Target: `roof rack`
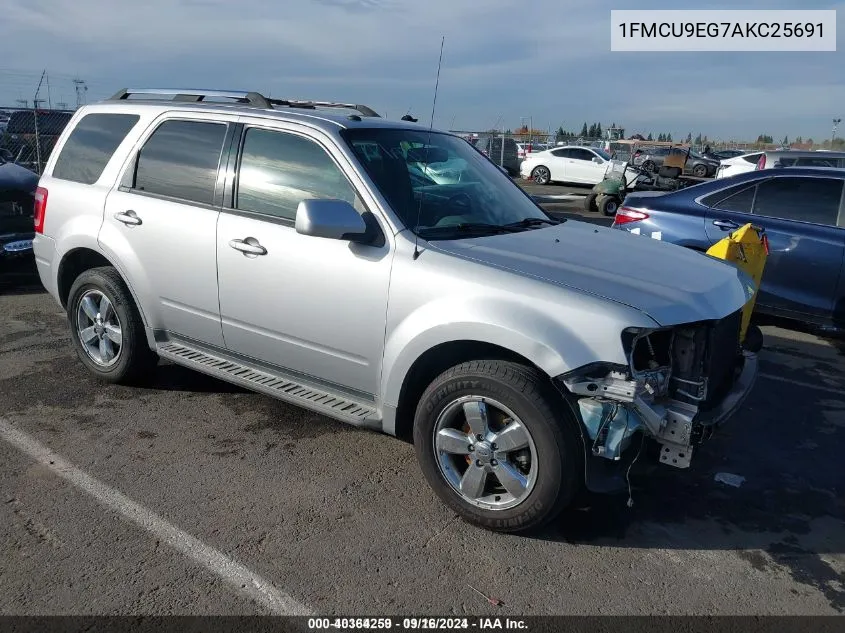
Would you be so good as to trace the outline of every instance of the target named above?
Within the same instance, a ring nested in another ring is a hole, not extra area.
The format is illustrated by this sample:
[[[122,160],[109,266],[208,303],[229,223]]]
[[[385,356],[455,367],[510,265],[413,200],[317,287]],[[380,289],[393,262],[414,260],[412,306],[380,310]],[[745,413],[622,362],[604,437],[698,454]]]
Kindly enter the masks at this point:
[[[366,105],[306,100],[280,99],[271,99],[257,92],[211,90],[203,89],[122,89],[113,95],[109,100],[128,100],[131,95],[164,96],[172,95],[172,101],[199,103],[210,103],[207,98],[219,98],[230,99],[237,103],[263,109],[271,109],[275,106],[283,106],[293,108],[311,109],[324,108],[335,108],[352,109],[367,117],[380,117],[380,115]]]

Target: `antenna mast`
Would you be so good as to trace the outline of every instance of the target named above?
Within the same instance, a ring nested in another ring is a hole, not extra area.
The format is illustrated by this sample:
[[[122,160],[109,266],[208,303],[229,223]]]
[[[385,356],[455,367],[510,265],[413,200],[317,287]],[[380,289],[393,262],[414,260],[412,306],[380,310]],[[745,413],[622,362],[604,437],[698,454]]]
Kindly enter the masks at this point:
[[[428,166],[428,152],[430,147],[433,128],[433,123],[436,105],[437,94],[439,86],[439,78],[442,62],[442,54],[446,36],[442,36],[440,51],[433,101],[428,139],[426,144],[425,163],[426,169]],[[420,199],[418,209],[418,213],[415,228],[414,226],[415,240],[413,259],[416,260],[420,254],[418,247],[419,236],[418,238],[419,223],[423,201],[424,193],[420,191]]]

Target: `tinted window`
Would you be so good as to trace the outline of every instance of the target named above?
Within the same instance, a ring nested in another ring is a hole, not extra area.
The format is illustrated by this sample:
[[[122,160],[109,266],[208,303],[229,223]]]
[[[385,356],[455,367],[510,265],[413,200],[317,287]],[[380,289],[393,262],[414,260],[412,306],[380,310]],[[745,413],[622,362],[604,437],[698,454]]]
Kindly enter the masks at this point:
[[[842,179],[822,178],[781,177],[760,183],[754,205],[754,213],[759,215],[836,226],[842,194],[843,183]]]
[[[98,180],[114,152],[140,118],[138,115],[126,114],[107,114],[89,114],[82,118],[73,130],[63,147],[54,166],[52,176],[56,178],[86,184],[93,184]]]
[[[745,213],[751,213],[756,187],[756,186],[745,186],[745,188],[722,199],[712,206],[714,208],[726,211],[731,211]]]
[[[570,157],[573,150],[567,149],[558,149],[556,150],[552,150],[552,154],[557,157]]]
[[[324,149],[314,142],[296,135],[253,128],[248,130],[245,137],[239,175],[236,208],[243,210],[285,218],[293,220],[300,200],[316,198],[339,198],[355,204],[355,195],[352,186]],[[372,143],[375,148],[378,153],[378,144]]]
[[[206,122],[171,120],[163,123],[154,131],[139,153],[134,188],[138,190],[205,204],[212,204],[218,167],[227,126],[223,124]]]
[[[570,157],[574,159],[580,160],[591,161],[596,155],[588,150],[579,148],[577,149],[572,149]]]
[[[839,161],[836,159],[826,159],[819,157],[808,157],[804,158],[792,159],[792,164],[797,166],[818,167],[837,167]],[[781,159],[781,163],[784,163],[784,159]]]
[[[753,154],[741,157],[747,162],[756,164],[759,160],[759,159],[762,154],[763,153],[756,153],[758,154]]]

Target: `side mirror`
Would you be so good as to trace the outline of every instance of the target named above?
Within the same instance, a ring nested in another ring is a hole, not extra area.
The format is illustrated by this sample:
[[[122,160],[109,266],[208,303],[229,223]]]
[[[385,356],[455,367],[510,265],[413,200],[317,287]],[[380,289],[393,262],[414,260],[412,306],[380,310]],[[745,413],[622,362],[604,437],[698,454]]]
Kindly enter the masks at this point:
[[[363,218],[353,206],[346,201],[337,199],[305,199],[298,204],[295,220],[295,231],[303,235],[356,242],[367,242],[371,239],[367,226]]]

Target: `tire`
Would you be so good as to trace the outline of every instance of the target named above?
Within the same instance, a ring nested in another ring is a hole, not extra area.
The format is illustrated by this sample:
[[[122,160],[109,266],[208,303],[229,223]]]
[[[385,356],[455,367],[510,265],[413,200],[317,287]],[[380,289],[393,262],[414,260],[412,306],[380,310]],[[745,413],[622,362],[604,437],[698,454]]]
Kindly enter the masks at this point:
[[[707,176],[707,165],[698,164],[693,167],[693,175],[697,177],[702,178]]]
[[[656,170],[656,166],[654,162],[649,160],[645,161],[642,165],[642,169],[650,173],[654,173]]]
[[[598,204],[598,208],[601,213],[606,216],[615,216],[616,213],[620,204],[618,198],[614,196],[602,196],[602,198]]]
[[[541,165],[534,168],[531,173],[531,177],[537,184],[542,185],[548,185],[551,181],[550,172],[548,168],[542,165]]]
[[[418,461],[429,484],[442,501],[469,523],[497,532],[517,532],[538,527],[554,519],[575,497],[583,487],[584,448],[577,422],[568,405],[554,389],[547,377],[536,370],[515,363],[500,361],[474,361],[461,364],[444,372],[432,382],[421,397],[414,420],[414,440]],[[526,444],[527,448],[505,453],[492,447],[503,426],[519,426],[521,442],[514,441],[512,445]],[[466,410],[478,411],[481,406],[488,413],[484,442],[471,435]],[[517,473],[526,485],[504,487],[499,475]],[[449,450],[439,452],[438,447],[445,445],[435,439],[443,429],[451,432]],[[476,492],[465,494],[458,490],[467,481]],[[475,449],[463,448],[463,442],[472,442]],[[512,419],[510,423],[502,423],[503,417]],[[481,481],[479,485],[471,485],[472,481]]]
[[[596,203],[597,195],[599,194],[591,193],[587,195],[584,203],[584,207],[585,211],[592,212],[598,211],[598,207]]]
[[[139,312],[125,283],[115,269],[110,267],[100,267],[87,270],[80,274],[71,287],[67,303],[67,313],[73,345],[80,359],[89,371],[100,379],[110,383],[131,384],[147,381],[154,371],[158,357],[149,347]],[[96,337],[83,342],[84,332]],[[108,302],[103,313],[102,296]],[[104,354],[104,344],[106,350],[111,349],[112,355]],[[90,315],[93,310],[97,316]]]

